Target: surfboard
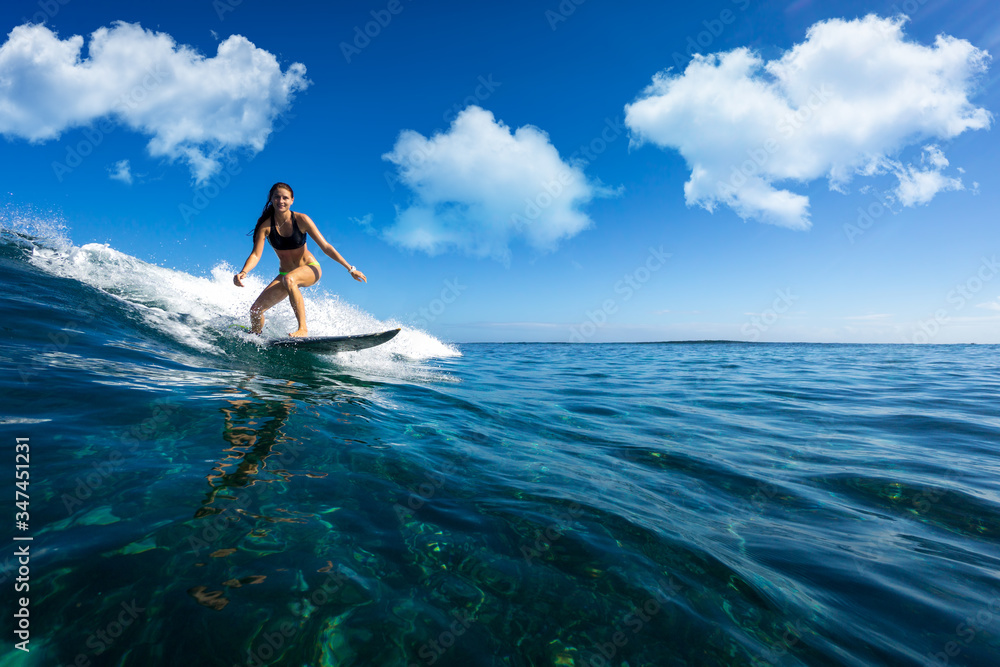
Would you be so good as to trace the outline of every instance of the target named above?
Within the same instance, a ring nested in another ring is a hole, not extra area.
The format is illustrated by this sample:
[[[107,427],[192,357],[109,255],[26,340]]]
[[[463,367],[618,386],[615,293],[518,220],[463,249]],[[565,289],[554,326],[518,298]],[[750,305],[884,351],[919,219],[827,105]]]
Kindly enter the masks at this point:
[[[389,341],[399,333],[401,329],[398,328],[378,333],[343,336],[325,336],[292,338],[288,337],[284,338],[271,339],[267,344],[271,347],[329,354],[346,351],[356,351],[380,345]]]

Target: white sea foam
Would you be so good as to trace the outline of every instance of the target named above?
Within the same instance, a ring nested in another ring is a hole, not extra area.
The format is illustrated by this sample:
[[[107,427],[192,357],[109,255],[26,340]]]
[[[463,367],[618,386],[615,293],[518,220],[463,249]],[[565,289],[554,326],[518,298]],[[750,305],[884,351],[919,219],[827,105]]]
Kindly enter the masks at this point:
[[[18,245],[27,245],[37,243],[44,243],[49,246],[64,247],[72,245],[67,236],[68,227],[61,219],[58,213],[52,210],[42,211],[30,205],[20,204],[15,208],[5,201],[0,210],[0,233],[6,238],[13,238]]]
[[[88,244],[78,247],[62,238],[58,243],[32,243],[31,263],[51,274],[80,281],[116,297],[137,313],[147,325],[185,345],[205,352],[221,354],[220,337],[235,337],[258,342],[256,337],[241,332],[238,327],[249,323],[249,307],[267,283],[258,275],[248,276],[242,289],[233,284],[234,267],[224,263],[216,265],[207,278],[147,263],[103,244]],[[407,361],[462,356],[457,349],[420,330],[405,327],[393,340],[378,347],[358,352],[339,353],[329,361],[379,375],[398,375],[399,365]],[[381,320],[325,291],[321,285],[303,289],[310,334],[314,336],[347,335],[379,332],[401,326],[395,319]],[[289,303],[285,301],[268,311],[264,333],[266,338],[284,336],[298,327]]]

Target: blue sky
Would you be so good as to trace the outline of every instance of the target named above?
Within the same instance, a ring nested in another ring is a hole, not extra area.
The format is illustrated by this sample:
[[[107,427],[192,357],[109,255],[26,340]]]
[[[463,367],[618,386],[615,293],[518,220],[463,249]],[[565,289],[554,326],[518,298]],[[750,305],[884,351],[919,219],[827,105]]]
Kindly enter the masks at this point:
[[[997,230],[997,66],[991,58],[1000,43],[1000,6],[992,2],[761,2],[733,0],[700,3],[575,1],[266,3],[247,0],[152,3],[13,0],[0,11],[7,38],[0,50],[0,113],[4,206],[10,213],[62,219],[74,244],[103,243],[146,261],[205,276],[221,261],[239,268],[250,250],[249,232],[275,180],[293,184],[296,209],[308,213],[342,254],[369,276],[368,285],[355,284],[326,257],[321,288],[377,316],[420,327],[448,341],[639,341],[713,339],[826,342],[1000,343],[1000,234]],[[278,271],[273,253],[256,270],[265,275]]]

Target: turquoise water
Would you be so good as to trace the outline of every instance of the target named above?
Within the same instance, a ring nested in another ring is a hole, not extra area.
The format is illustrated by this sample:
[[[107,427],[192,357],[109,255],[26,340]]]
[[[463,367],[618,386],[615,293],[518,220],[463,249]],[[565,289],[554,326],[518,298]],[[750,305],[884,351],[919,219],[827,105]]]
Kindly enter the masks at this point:
[[[992,665],[1000,655],[1000,349],[994,346],[893,346],[752,344],[450,345],[410,328],[382,348],[330,357],[264,349],[233,327],[249,305],[235,298],[226,266],[205,279],[145,264],[110,248],[4,233],[0,251],[3,346],[0,421],[10,522],[14,520],[14,444],[19,436],[30,442],[30,525],[18,536],[30,536],[30,654],[14,649],[15,542],[0,551],[4,608],[3,665],[632,665]],[[308,298],[314,333],[355,333],[392,327],[318,290]],[[292,317],[279,312],[269,325],[277,333]]]

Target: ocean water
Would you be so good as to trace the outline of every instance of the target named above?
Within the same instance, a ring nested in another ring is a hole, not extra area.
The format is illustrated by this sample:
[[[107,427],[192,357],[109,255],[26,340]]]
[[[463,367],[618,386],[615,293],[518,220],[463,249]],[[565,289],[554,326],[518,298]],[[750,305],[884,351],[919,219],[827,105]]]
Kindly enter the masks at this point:
[[[0,236],[3,492],[12,538],[0,553],[4,627],[0,665],[580,666],[645,665],[997,665],[1000,658],[1000,351],[996,346],[819,345],[714,343],[664,344],[448,344],[410,327],[382,348],[333,356],[264,349],[236,328],[260,285],[235,293],[227,266],[204,278],[153,266],[105,246],[75,246],[57,234],[6,226]],[[359,333],[392,327],[320,290],[307,294],[313,334]],[[30,447],[27,526],[15,527],[15,445]],[[20,596],[29,597],[29,653],[15,648]],[[291,310],[278,306],[268,326],[278,333],[292,325]],[[19,573],[16,549],[30,548],[29,574]]]

